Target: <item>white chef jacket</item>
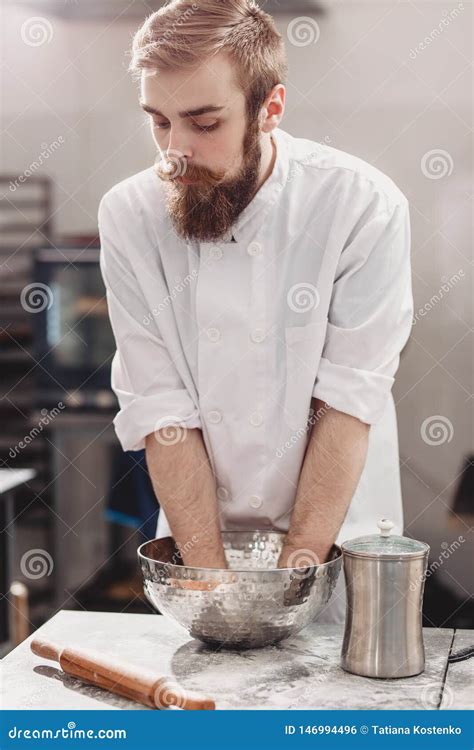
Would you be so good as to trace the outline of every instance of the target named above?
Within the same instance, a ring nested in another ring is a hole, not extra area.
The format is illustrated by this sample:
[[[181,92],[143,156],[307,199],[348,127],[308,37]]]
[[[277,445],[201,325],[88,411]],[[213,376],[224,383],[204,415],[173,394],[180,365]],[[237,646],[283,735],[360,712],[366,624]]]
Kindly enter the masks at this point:
[[[361,159],[337,149],[290,135],[280,128],[273,131],[277,154],[272,173],[237,219],[224,242],[184,241],[174,230],[165,205],[164,186],[151,167],[115,185],[100,202],[101,268],[107,291],[109,312],[117,348],[112,364],[112,386],[121,407],[113,422],[123,450],[143,450],[145,436],[170,423],[201,430],[216,480],[221,529],[288,529],[308,437],[308,416],[313,396],[371,425],[366,464],[336,542],[377,531],[376,521],[385,515],[395,521],[394,533],[401,533],[403,525],[395,408],[391,391],[401,352],[410,332],[413,309],[410,264],[410,228],[408,200],[390,178]],[[171,531],[161,509],[156,536],[167,536]]]

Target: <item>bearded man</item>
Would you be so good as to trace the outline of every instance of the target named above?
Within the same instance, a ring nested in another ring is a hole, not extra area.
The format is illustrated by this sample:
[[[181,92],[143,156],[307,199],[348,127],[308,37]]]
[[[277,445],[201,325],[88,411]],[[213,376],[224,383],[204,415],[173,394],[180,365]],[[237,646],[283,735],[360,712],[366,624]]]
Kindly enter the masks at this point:
[[[334,544],[355,536],[376,532],[379,517],[390,517],[398,534],[403,528],[395,406],[391,392],[400,354],[411,330],[410,222],[407,199],[390,178],[363,160],[327,145],[293,136],[280,128],[285,106],[286,57],[283,41],[271,17],[249,0],[173,0],[147,19],[133,39],[131,69],[140,81],[140,104],[147,115],[158,154],[155,164],[115,185],[102,199],[99,210],[102,270],[117,349],[112,366],[112,385],[121,407],[113,423],[124,451],[145,450],[148,468],[160,508],[157,537],[172,535],[187,566],[226,568],[221,531],[261,529],[287,532],[278,566],[295,567],[327,562]],[[342,575],[321,621],[342,622],[346,608]]]

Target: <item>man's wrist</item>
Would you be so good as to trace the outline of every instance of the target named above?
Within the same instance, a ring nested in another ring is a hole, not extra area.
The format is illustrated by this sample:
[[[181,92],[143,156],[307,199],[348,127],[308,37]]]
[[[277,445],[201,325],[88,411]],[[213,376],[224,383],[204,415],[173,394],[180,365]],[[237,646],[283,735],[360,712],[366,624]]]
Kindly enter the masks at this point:
[[[333,544],[312,539],[287,538],[284,543],[280,554],[279,563],[279,567],[308,567],[325,563],[329,558]]]
[[[192,538],[193,544],[188,542],[181,545],[180,553],[184,564],[189,567],[218,568],[228,568],[221,537],[217,538],[214,542],[195,533]]]

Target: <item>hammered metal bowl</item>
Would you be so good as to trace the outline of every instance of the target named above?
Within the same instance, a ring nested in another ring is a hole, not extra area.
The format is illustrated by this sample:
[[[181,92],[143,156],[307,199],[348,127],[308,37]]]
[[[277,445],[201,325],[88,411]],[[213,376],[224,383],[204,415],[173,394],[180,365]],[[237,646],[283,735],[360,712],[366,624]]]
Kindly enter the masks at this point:
[[[276,568],[278,559],[285,536],[284,532],[252,531],[223,531],[222,536],[229,569],[192,568],[184,566],[172,537],[151,540],[138,547],[138,557],[144,579],[144,591],[148,599],[159,612],[172,618],[189,632],[191,636],[214,646],[236,649],[260,647],[275,643],[298,632],[316,618],[329,601],[342,566],[342,554],[340,548],[334,544],[329,561],[320,565],[301,568]]]

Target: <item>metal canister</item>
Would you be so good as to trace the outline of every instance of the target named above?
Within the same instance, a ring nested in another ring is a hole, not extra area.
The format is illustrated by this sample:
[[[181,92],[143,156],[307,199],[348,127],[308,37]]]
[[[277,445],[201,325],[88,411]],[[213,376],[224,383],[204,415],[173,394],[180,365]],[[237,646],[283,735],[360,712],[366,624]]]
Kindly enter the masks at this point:
[[[359,675],[378,678],[392,678],[412,676],[424,671],[425,660],[422,625],[422,604],[429,550],[428,544],[407,537],[390,535],[394,524],[389,519],[383,519],[377,523],[381,533],[348,540],[341,545],[347,596],[346,620],[341,657],[341,666],[347,671]]]

